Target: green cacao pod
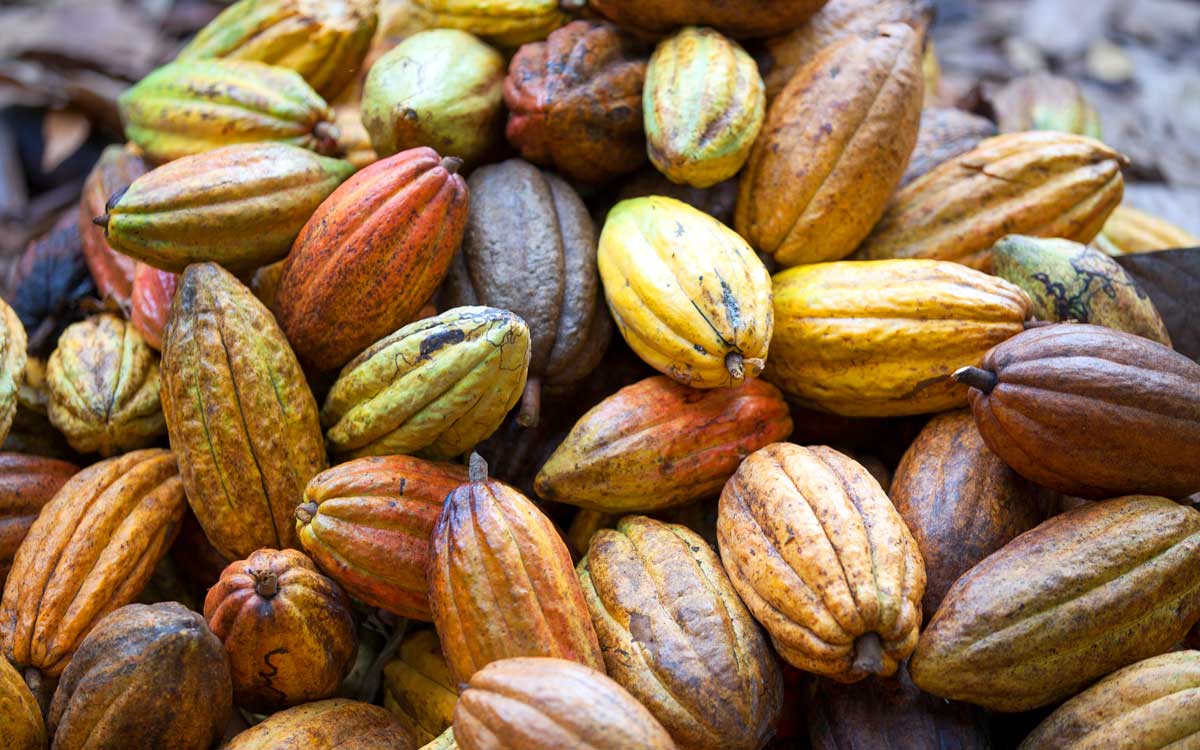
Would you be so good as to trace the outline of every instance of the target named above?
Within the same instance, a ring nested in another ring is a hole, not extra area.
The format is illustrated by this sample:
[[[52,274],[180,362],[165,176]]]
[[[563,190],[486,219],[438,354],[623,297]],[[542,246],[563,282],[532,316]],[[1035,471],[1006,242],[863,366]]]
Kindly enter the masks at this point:
[[[21,387],[27,358],[26,349],[27,341],[24,328],[15,311],[4,301],[0,299],[0,444],[4,439],[10,430],[18,405],[18,392]]]

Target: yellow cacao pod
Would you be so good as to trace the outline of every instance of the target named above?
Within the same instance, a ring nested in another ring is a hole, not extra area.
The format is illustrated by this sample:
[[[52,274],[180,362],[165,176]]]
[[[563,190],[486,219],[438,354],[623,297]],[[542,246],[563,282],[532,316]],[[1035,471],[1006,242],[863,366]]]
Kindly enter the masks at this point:
[[[422,630],[406,636],[400,645],[398,655],[385,666],[383,680],[385,708],[411,731],[418,743],[429,743],[451,726],[457,695],[436,631]]]
[[[499,46],[512,47],[543,39],[551,32],[568,22],[571,18],[561,11],[559,0],[414,0],[415,5],[429,15],[429,27],[456,29],[469,32]]]
[[[27,357],[26,349],[27,341],[24,327],[16,313],[5,301],[0,300],[0,443],[7,436],[17,409],[19,392],[21,388]]]
[[[1171,223],[1153,215],[1125,205],[1119,205],[1113,211],[1092,244],[1098,249],[1112,256],[1168,249],[1200,246],[1200,238]]]

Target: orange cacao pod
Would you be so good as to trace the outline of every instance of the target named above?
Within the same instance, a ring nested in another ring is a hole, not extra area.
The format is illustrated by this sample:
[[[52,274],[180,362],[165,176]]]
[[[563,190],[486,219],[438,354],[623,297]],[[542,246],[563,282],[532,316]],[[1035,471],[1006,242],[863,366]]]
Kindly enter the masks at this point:
[[[130,321],[134,327],[151,347],[161,351],[163,332],[179,279],[178,274],[158,269],[143,263],[138,263],[135,269],[132,292]]]
[[[41,510],[52,498],[67,480],[79,470],[75,465],[55,459],[4,451],[0,456],[0,589],[7,576],[18,548]]]
[[[224,746],[222,750],[282,750],[286,748],[309,750],[413,750],[415,746],[410,732],[382,707],[351,700],[332,699],[300,705],[274,714],[262,722],[240,733]]]

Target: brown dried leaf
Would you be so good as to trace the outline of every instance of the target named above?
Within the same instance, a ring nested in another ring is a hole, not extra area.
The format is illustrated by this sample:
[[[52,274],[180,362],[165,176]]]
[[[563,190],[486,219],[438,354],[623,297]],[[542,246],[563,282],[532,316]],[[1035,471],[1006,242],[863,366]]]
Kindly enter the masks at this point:
[[[1200,299],[1200,247],[1119,256],[1115,259],[1149,296],[1163,318],[1176,350],[1192,359],[1200,361],[1200,307],[1195,302]]]

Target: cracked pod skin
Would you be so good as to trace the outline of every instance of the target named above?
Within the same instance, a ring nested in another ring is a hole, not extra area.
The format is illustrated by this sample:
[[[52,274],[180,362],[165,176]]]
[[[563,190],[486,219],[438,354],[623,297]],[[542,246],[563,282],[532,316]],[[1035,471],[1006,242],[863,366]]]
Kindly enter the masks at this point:
[[[240,733],[223,746],[223,750],[301,750],[414,750],[416,746],[409,731],[381,707],[362,702],[342,699],[331,699],[301,705],[273,714],[262,722]]]
[[[0,739],[0,749],[5,750],[44,750],[49,745],[41,709],[35,697],[28,688],[17,670],[4,659],[0,659],[0,726],[4,727],[5,733]]]
[[[456,688],[451,681],[449,670],[436,632],[432,630],[421,630],[405,636],[396,655],[383,669],[384,706],[412,731],[418,743],[424,745],[433,741],[450,727],[458,697]]]
[[[298,550],[263,550],[228,566],[204,599],[204,617],[229,656],[235,704],[256,713],[270,713],[298,704],[333,697],[352,665],[357,648],[357,635],[349,599],[335,581],[319,573],[311,560]]]
[[[626,516],[614,530],[602,529],[592,537],[587,554],[577,567],[582,587],[594,622],[609,675],[633,695],[663,724],[681,750],[758,750],[773,733],[782,707],[782,677],[776,658],[762,632],[736,594],[716,554],[700,536],[683,526],[668,524],[642,516]]]
[[[753,615],[765,627],[781,657],[795,667],[843,682],[855,682],[871,674],[891,676],[917,644],[925,579],[924,565],[913,537],[877,481],[859,463],[825,446],[804,447],[778,442],[750,455],[726,485],[720,500],[717,529],[721,558],[734,586]]]
[[[342,463],[315,476],[305,489],[303,502],[297,509],[297,534],[306,553],[329,575],[357,599],[402,617],[431,621],[426,573],[432,531],[447,495],[468,479],[464,467],[399,455],[364,457]]]
[[[244,559],[257,549],[297,547],[293,517],[307,481],[325,467],[326,456],[315,402],[300,366],[270,312],[231,273],[212,263],[191,265],[182,275],[165,335],[162,363],[162,402],[173,452],[178,454],[189,503],[208,540],[228,560]]]
[[[0,299],[0,443],[7,437],[17,410],[18,402],[18,393],[23,383],[27,357],[27,339],[24,327],[16,313],[6,302]]]
[[[305,225],[286,260],[277,291],[275,308],[279,323],[306,368],[323,373],[335,371],[368,346],[411,321],[439,286],[461,241],[467,217],[468,193],[465,180],[455,172],[462,163],[454,158],[442,159],[432,148],[414,148],[376,162],[356,173],[323,202]]]
[[[711,26],[729,36],[736,38],[770,36],[793,30],[825,5],[825,0],[751,0],[744,2],[729,2],[725,0],[590,0],[590,8],[620,25],[655,34],[662,34],[680,26]]]
[[[658,196],[623,200],[609,212],[599,243],[598,264],[608,306],[619,331],[638,356],[650,366],[681,383],[696,388],[734,387],[762,372],[773,329],[772,286],[769,273],[747,242],[714,218],[679,200]]]
[[[229,662],[219,640],[210,632],[202,617],[176,602],[151,605],[130,604],[106,616],[84,640],[57,688],[47,719],[54,750],[208,750],[219,739],[232,714]]]
[[[78,467],[65,461],[39,456],[13,452],[0,452],[0,590],[3,585],[19,547],[43,507],[49,502],[68,479],[79,471]]]
[[[571,17],[562,11],[560,0],[465,0],[412,0],[413,4],[428,14],[430,27],[456,29],[471,33],[503,48],[510,48],[543,39],[550,33],[569,21]]]
[[[109,245],[104,228],[95,224],[93,219],[104,214],[109,200],[115,193],[127,187],[151,169],[151,165],[135,153],[136,148],[114,144],[105,148],[83,184],[79,214],[79,228],[84,258],[101,298],[113,299],[122,309],[127,309],[131,303],[136,261],[123,253],[116,251]]]

